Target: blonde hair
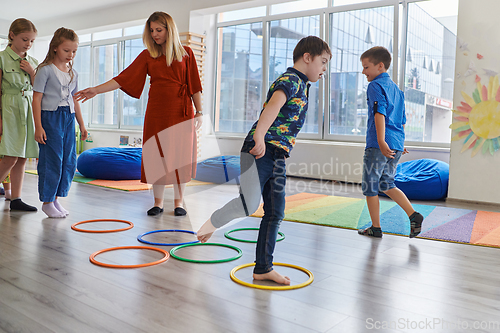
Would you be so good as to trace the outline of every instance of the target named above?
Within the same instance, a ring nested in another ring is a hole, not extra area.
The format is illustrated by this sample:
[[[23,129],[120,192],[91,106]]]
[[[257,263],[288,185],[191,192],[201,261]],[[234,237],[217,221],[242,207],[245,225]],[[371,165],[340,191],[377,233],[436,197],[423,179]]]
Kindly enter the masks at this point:
[[[9,39],[8,46],[12,45],[13,40],[10,35],[10,32],[17,36],[18,34],[26,32],[32,32],[37,33],[37,30],[34,24],[30,21],[24,18],[18,18],[11,23],[9,30],[8,41]]]
[[[73,30],[62,27],[55,31],[54,35],[51,40],[49,45],[49,49],[47,54],[45,58],[39,65],[36,69],[36,71],[43,67],[52,63],[55,57],[56,52],[55,50],[63,43],[67,40],[78,43],[79,41],[77,34]],[[69,61],[69,68],[70,70],[69,73],[72,81],[74,75],[72,69],[72,61]]]
[[[167,66],[170,66],[174,60],[181,61],[183,57],[187,54],[181,43],[176,24],[170,15],[164,12],[157,11],[152,14],[151,15],[146,22],[143,34],[143,43],[150,53],[151,57],[156,58],[164,54],[166,57]],[[166,46],[164,51],[161,45],[158,45],[153,39],[151,35],[150,26],[151,22],[157,23],[166,29]]]

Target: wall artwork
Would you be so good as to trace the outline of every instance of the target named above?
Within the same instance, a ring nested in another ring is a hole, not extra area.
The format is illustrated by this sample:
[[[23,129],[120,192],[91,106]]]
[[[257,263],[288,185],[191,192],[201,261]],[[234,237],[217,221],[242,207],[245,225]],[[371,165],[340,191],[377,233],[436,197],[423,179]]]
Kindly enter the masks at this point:
[[[465,91],[460,91],[464,100],[454,111],[454,120],[450,127],[455,133],[451,140],[454,141],[464,139],[464,143],[460,152],[462,153],[468,149],[472,149],[472,156],[474,156],[479,152],[492,155],[500,149],[500,93],[499,78],[494,71],[488,70],[484,70],[486,74],[496,74],[493,76],[489,76],[489,81],[487,85],[482,85],[480,76],[476,75],[476,88],[470,97]]]

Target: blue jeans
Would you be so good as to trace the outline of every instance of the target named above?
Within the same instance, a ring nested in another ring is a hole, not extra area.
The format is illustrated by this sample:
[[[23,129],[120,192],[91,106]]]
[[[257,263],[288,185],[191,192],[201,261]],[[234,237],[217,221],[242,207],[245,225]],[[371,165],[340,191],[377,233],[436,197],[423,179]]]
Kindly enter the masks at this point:
[[[376,148],[366,148],[363,159],[363,164],[362,187],[363,195],[368,196],[377,196],[379,192],[385,192],[397,186],[394,183],[394,175],[395,177],[398,162],[402,154],[402,151],[395,151],[394,158],[388,158],[383,155],[380,149]]]
[[[37,169],[39,178],[38,181],[39,197],[41,202],[53,202],[56,197],[63,197],[67,196],[76,170],[76,156],[75,115],[70,110],[69,106],[59,106],[56,111],[41,111],[41,118],[42,126],[46,134],[45,144],[39,144],[39,159]]]
[[[270,144],[266,144],[266,152],[264,156],[258,159],[249,153],[255,144],[254,141],[246,141],[241,149],[240,162],[241,169],[240,186],[240,195],[212,214],[211,221],[214,226],[218,228],[224,225],[233,219],[248,216],[255,212],[259,206],[261,195],[264,202],[264,214],[260,225],[256,249],[256,257],[254,273],[263,274],[273,270],[273,255],[280,223],[284,217],[285,201],[286,170],[285,163],[285,150]]]

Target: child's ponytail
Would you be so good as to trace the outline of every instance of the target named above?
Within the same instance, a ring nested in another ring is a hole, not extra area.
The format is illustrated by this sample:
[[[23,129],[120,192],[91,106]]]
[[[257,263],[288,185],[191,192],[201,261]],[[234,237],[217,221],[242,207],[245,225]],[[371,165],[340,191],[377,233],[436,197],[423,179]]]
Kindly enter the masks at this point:
[[[66,40],[78,43],[79,40],[77,34],[73,30],[62,27],[55,31],[54,35],[51,40],[49,45],[49,49],[47,54],[45,58],[39,65],[36,69],[36,71],[43,67],[52,63],[55,57],[56,52],[54,51]],[[72,68],[72,60],[69,64],[69,73],[72,81],[74,75]]]

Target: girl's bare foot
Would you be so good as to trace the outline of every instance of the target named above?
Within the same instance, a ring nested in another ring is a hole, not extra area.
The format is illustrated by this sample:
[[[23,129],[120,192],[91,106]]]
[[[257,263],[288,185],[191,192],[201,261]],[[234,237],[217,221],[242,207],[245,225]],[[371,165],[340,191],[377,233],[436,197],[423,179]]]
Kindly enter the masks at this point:
[[[256,280],[270,280],[275,282],[279,284],[290,285],[290,278],[286,276],[283,276],[274,270],[264,274],[253,274],[253,278]]]
[[[204,243],[208,241],[216,229],[212,224],[210,219],[205,222],[197,232],[197,239],[202,243]]]

